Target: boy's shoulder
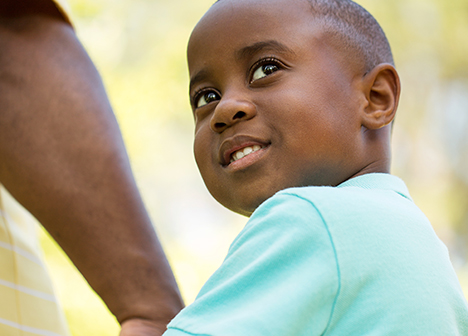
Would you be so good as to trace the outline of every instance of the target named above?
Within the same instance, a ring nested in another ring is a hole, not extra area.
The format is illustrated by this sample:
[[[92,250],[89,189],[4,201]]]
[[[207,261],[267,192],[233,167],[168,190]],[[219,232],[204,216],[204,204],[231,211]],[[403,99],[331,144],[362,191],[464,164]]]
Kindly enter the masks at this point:
[[[258,207],[251,217],[246,229],[269,230],[274,227],[279,231],[294,228],[300,230],[305,234],[316,236],[318,232],[324,237],[331,239],[332,243],[354,253],[358,253],[363,246],[373,244],[377,241],[389,248],[394,245],[405,245],[412,246],[414,241],[418,241],[423,245],[420,249],[424,250],[429,246],[437,246],[437,250],[441,253],[446,254],[446,248],[440,241],[434,231],[429,220],[412,200],[405,184],[400,178],[389,174],[376,173],[364,175],[348,180],[336,187],[306,187],[285,189],[277,193]]]
[[[233,245],[241,244],[253,237],[264,237],[270,235],[284,235],[284,232],[295,232],[296,238],[299,234],[307,238],[310,242],[327,241],[329,246],[339,246],[348,251],[359,254],[363,246],[370,246],[377,241],[389,248],[394,245],[413,245],[414,239],[423,242],[428,246],[436,246],[439,252],[445,254],[446,249],[437,237],[428,219],[413,202],[403,181],[397,177],[387,174],[367,174],[349,180],[336,187],[305,187],[285,189],[277,193],[258,207],[252,215],[245,228],[237,238]]]

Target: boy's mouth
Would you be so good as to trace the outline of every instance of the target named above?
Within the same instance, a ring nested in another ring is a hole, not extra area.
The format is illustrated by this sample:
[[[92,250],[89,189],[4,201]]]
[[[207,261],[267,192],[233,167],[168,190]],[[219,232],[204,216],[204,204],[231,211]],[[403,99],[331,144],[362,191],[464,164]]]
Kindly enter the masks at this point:
[[[257,156],[259,151],[264,149],[269,146],[269,142],[254,137],[243,135],[239,135],[232,138],[227,139],[223,141],[219,149],[219,162],[223,167],[227,167],[235,163],[236,167],[240,161],[245,161],[246,157],[247,157],[255,153],[254,157]]]
[[[255,145],[251,146],[248,146],[242,149],[238,150],[231,154],[230,161],[230,163],[232,163],[245,157],[246,156],[251,154],[261,149],[262,147],[259,145]]]

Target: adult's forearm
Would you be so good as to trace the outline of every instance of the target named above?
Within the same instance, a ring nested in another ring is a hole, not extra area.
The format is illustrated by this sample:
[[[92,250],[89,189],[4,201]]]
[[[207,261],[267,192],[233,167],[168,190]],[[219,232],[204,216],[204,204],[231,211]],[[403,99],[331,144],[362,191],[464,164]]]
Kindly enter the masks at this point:
[[[33,14],[12,18],[0,15],[0,136],[0,180],[16,199],[26,207],[43,225],[63,249],[120,322],[133,318],[167,323],[183,306],[176,283],[138,192],[130,167],[120,132],[98,73],[69,25],[49,13],[39,15]]]

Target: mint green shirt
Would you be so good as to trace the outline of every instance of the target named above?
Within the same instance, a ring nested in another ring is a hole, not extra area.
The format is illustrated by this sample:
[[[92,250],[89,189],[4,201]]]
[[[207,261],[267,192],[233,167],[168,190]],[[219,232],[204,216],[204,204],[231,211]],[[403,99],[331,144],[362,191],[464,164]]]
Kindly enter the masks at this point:
[[[386,174],[369,174],[352,179],[336,187],[310,187],[286,189],[264,202],[253,214],[244,229],[232,244],[224,262],[203,287],[194,303],[182,310],[169,325],[165,336],[201,335],[222,336],[276,336],[398,335],[443,336],[468,335],[468,308],[445,246],[436,235],[427,219],[413,202],[404,183],[397,177]]]

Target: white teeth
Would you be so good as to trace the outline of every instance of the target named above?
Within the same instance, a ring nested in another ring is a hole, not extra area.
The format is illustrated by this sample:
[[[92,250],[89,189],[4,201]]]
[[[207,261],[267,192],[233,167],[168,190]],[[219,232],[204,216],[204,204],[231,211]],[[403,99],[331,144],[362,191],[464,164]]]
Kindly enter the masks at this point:
[[[244,148],[243,152],[244,156],[245,156],[253,152],[253,148],[251,147],[248,147]]]
[[[261,146],[259,145],[255,145],[253,146],[249,146],[237,151],[231,155],[231,159],[230,161],[231,163],[244,157],[252,153],[261,149]]]
[[[237,160],[238,160],[244,157],[245,156],[243,152],[241,151],[237,151],[234,156],[234,159]]]

